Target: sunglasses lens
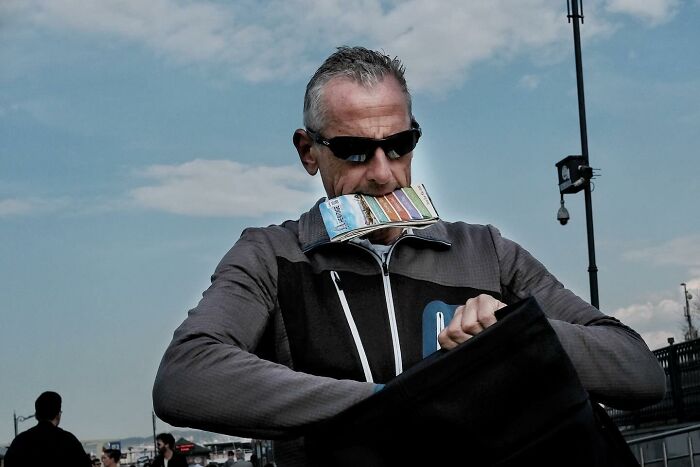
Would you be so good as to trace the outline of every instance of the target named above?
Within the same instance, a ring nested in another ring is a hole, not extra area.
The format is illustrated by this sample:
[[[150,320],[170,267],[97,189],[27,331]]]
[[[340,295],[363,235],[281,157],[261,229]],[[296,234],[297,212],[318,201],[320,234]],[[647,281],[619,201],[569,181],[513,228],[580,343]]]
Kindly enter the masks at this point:
[[[331,142],[330,149],[336,157],[353,162],[363,162],[369,158],[376,147],[376,142],[370,139],[358,137],[335,137]]]
[[[369,138],[356,137],[350,136],[340,136],[331,139],[328,144],[329,148],[335,156],[346,161],[357,162],[364,162],[372,157],[377,147],[381,147],[390,159],[397,159],[411,152],[416,146],[420,135],[420,131],[416,129],[411,129],[394,135],[380,141]]]
[[[381,145],[387,155],[394,154],[394,159],[405,155],[412,151],[416,147],[418,140],[418,132],[414,130],[409,130],[398,134],[388,140],[386,145]]]

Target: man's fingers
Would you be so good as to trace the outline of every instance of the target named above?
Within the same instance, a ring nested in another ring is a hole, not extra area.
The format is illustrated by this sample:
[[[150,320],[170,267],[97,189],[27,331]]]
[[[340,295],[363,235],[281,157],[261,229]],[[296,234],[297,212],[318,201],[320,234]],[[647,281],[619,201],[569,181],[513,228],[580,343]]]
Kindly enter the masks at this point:
[[[459,344],[448,337],[445,329],[443,329],[443,330],[438,336],[438,344],[439,342],[441,348],[443,349],[450,350],[454,348]]]
[[[442,330],[438,336],[438,341],[441,345],[442,348],[449,349],[456,347],[459,344],[471,337],[462,330],[461,323],[464,306],[461,306],[456,309],[452,319],[448,325]]]
[[[484,311],[484,301],[479,299],[484,295],[481,295],[477,297],[467,300],[466,304],[463,306],[464,310],[462,316],[461,323],[461,327],[464,332],[472,336],[477,334],[484,330],[485,327],[479,319],[483,319]]]
[[[486,328],[496,323],[495,311],[506,306],[506,305],[498,300],[486,294],[482,294],[476,297],[468,299],[465,304],[457,308],[451,321],[448,325],[438,336],[438,341],[442,348],[449,350],[481,332]]]

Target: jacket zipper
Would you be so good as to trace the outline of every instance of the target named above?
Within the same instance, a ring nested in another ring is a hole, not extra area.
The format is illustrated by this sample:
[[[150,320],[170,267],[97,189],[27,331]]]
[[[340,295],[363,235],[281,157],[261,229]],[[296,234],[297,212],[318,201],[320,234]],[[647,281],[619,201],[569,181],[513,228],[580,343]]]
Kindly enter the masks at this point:
[[[355,346],[358,352],[365,377],[367,382],[373,382],[373,378],[367,357],[355,322],[350,310],[338,273],[335,271],[330,271],[331,278],[336,290],[353,338]]]
[[[379,263],[382,273],[383,284],[385,295],[385,300],[387,307],[387,311],[390,327],[390,331],[394,356],[395,372],[397,376],[403,372],[402,354],[401,350],[395,309],[388,266],[390,259],[392,253],[397,244],[403,239],[409,237],[405,235],[398,239],[393,243],[383,259],[374,251],[365,247],[360,244],[350,243],[370,253]]]
[[[380,262],[383,274],[383,282],[388,315],[390,326],[395,363],[395,373],[397,376],[403,372],[402,359],[396,316],[389,272],[388,267],[389,259],[398,240],[391,247],[385,256],[383,261],[375,255]]]
[[[348,243],[369,252],[379,263],[383,276],[383,282],[385,293],[385,297],[390,325],[392,344],[395,360],[395,374],[399,375],[403,370],[402,358],[399,340],[393,297],[391,290],[391,283],[389,277],[388,265],[391,254],[396,245],[405,238],[422,238],[410,233],[398,238],[395,243],[391,246],[384,260],[372,250],[356,243]],[[345,295],[340,285],[339,276],[337,283],[332,274],[332,281],[335,286],[348,322],[351,328],[351,332],[357,332]],[[352,335],[363,365],[363,370],[368,381],[372,381],[368,362],[366,366],[364,362],[367,358],[358,333],[356,339],[354,334]],[[326,240],[307,247],[303,251],[307,253],[323,244],[331,243]],[[451,243],[446,241],[433,239],[428,239],[429,241],[438,243],[450,247]],[[337,277],[337,273],[334,270],[332,273]]]
[[[414,236],[410,234],[401,236],[391,246],[383,259],[375,251],[356,243],[348,243],[367,251],[379,264],[382,272],[383,284],[385,295],[385,299],[390,327],[390,331],[394,356],[395,374],[397,376],[403,372],[402,354],[401,350],[395,309],[388,266],[392,254],[397,244],[404,239]],[[373,382],[366,354],[363,346],[343,290],[337,272],[331,270],[331,277],[341,302],[342,307],[351,330],[355,344],[359,354],[367,381]],[[443,324],[437,332],[439,333],[444,325],[444,316],[443,318]],[[450,244],[445,242],[439,242],[445,244]]]

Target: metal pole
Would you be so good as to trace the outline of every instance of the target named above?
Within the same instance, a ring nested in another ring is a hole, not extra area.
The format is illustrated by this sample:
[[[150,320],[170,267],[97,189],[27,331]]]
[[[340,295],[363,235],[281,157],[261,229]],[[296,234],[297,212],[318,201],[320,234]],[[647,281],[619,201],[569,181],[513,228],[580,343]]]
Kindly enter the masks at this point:
[[[156,417],[154,411],[152,411],[152,420],[153,440],[153,458],[155,458],[157,451],[156,444],[157,446],[156,435]]]
[[[35,418],[35,415],[25,416],[17,416],[15,411],[13,411],[14,427],[15,437],[17,436],[18,432],[18,423],[26,421],[30,419]]]
[[[579,0],[571,0],[571,12],[568,17],[573,20],[573,27],[578,98],[578,104],[582,155],[584,159],[584,164],[590,167],[588,150],[585,103],[581,51],[579,19],[583,21],[582,8],[579,13]],[[599,303],[597,273],[598,269],[596,265],[595,255],[594,232],[592,214],[592,204],[590,184],[590,180],[587,180],[584,187],[587,233],[589,264],[588,268],[591,300],[591,303],[594,307],[599,308]]]
[[[692,323],[692,319],[690,314],[688,293],[686,287],[686,283],[682,283],[680,284],[683,288],[685,303],[685,307],[684,312],[688,325],[688,330],[685,337],[686,341],[693,339],[697,337],[697,333]]]
[[[688,436],[688,447],[689,453],[690,467],[694,467],[694,454],[692,440],[692,439],[689,433]]]

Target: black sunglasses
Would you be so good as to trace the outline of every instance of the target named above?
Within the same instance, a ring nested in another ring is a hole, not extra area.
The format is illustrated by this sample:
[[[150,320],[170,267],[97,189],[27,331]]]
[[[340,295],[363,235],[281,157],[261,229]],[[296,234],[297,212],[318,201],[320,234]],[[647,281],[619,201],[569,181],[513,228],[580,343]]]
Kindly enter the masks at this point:
[[[412,120],[411,129],[394,134],[382,139],[377,139],[352,136],[338,136],[328,140],[322,137],[320,134],[308,129],[306,131],[315,143],[321,144],[329,148],[334,155],[342,160],[354,162],[364,162],[370,159],[374,154],[377,147],[381,147],[382,149],[390,159],[397,159],[411,152],[416,146],[422,134],[421,128],[415,120]]]

